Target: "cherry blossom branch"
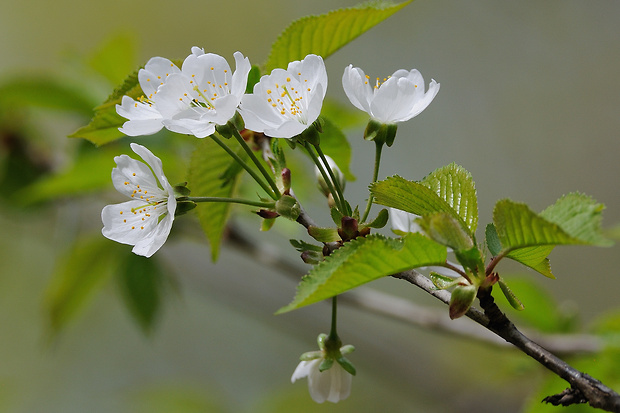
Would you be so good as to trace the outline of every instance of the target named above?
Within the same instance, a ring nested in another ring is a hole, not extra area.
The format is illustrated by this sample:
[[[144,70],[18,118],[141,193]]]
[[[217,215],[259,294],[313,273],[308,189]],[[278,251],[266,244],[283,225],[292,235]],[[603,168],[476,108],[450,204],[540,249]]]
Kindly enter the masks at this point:
[[[491,294],[491,288],[479,290],[478,297],[484,313],[472,306],[465,316],[470,318],[516,347],[570,384],[571,388],[557,395],[546,397],[544,401],[557,405],[567,405],[586,402],[593,407],[612,412],[620,412],[620,395],[597,380],[577,370],[521,333],[516,327],[496,305]],[[405,271],[392,276],[401,279],[419,287],[444,303],[449,305],[451,293],[444,290],[435,290],[430,280],[415,271]]]

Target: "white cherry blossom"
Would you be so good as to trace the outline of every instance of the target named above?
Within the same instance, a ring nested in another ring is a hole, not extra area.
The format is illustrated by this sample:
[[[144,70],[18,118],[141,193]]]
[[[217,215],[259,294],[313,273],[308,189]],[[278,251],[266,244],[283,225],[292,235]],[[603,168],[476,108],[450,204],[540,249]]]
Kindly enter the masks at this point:
[[[345,68],[342,80],[344,91],[351,102],[355,107],[368,113],[372,119],[384,124],[393,124],[406,121],[420,114],[432,101],[441,87],[435,80],[431,80],[428,91],[425,92],[424,80],[420,72],[415,69],[409,71],[401,69],[381,81],[378,77],[374,82],[359,68],[350,65]]]
[[[135,246],[132,250],[135,254],[147,257],[152,256],[165,242],[170,232],[173,222],[177,204],[173,188],[169,183],[163,171],[161,160],[145,147],[132,142],[131,149],[143,159],[146,163],[133,159],[126,155],[121,155],[114,158],[117,165],[112,171],[112,181],[118,192],[127,196],[131,200],[118,204],[108,205],[103,208],[101,216],[104,226],[101,233],[106,237],[116,242]]]
[[[244,120],[246,128],[276,138],[291,138],[302,133],[306,129],[317,119],[320,114],[328,83],[327,74],[323,60],[320,56],[310,54],[301,61],[290,62],[286,70],[282,69],[274,69],[270,75],[264,75],[254,87],[253,94],[246,94],[242,99],[239,111]]]
[[[312,398],[315,402],[320,403],[327,401],[335,403],[345,399],[350,395],[353,376],[344,369],[341,365],[336,362],[327,370],[322,372],[318,369],[324,359],[322,358],[305,361],[301,361],[296,368],[291,378],[292,383],[299,379],[307,377],[309,391]]]
[[[234,53],[236,68],[234,74],[224,58],[216,54],[208,53],[197,47],[192,47],[192,53],[184,60],[181,70],[168,60],[160,57],[152,58],[138,74],[140,85],[145,95],[138,102],[124,95],[121,105],[117,105],[117,111],[120,115],[129,119],[120,130],[130,136],[146,135],[154,133],[165,127],[174,132],[193,135],[201,139],[215,132],[216,125],[224,125],[233,117],[246,89],[248,74],[251,68],[250,61],[239,52]]]

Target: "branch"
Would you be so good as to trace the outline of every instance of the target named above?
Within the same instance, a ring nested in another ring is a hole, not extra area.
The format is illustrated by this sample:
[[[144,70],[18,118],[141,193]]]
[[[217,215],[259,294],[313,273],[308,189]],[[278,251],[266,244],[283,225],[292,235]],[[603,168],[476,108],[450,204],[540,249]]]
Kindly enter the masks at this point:
[[[557,405],[566,405],[578,403],[588,403],[593,407],[613,412],[620,412],[620,395],[590,376],[575,369],[565,362],[521,333],[497,306],[491,294],[491,288],[484,290],[479,290],[478,297],[484,312],[472,307],[465,315],[507,341],[569,383],[571,387],[560,394],[547,397],[543,401]],[[407,271],[393,275],[393,277],[405,280],[415,285],[447,304],[450,300],[450,293],[444,290],[438,291],[433,289],[432,282],[422,275],[414,271]]]

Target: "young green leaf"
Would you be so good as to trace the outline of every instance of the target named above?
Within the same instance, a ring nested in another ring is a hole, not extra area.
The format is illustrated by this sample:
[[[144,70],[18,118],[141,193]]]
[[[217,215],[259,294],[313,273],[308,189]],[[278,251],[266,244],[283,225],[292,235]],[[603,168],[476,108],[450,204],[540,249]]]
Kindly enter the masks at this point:
[[[423,231],[431,238],[437,242],[458,251],[471,249],[474,245],[472,238],[466,232],[458,221],[448,213],[440,212],[430,215],[425,215],[418,220]]]
[[[505,282],[500,279],[498,282],[501,290],[508,301],[513,308],[520,311],[524,309],[525,308],[521,302],[516,296],[510,289]]]
[[[493,223],[488,223],[485,229],[486,243],[489,250],[492,256],[496,256],[500,253],[502,249],[500,241],[495,227]]]
[[[376,228],[383,228],[387,223],[389,219],[389,214],[387,209],[382,209],[374,220],[367,224],[366,225],[367,227]]]
[[[553,245],[545,245],[543,246],[527,247],[513,250],[508,253],[506,257],[514,260],[535,270],[536,271],[549,278],[555,279],[555,277],[551,271],[549,260],[547,257],[551,252],[555,246]]]
[[[502,200],[497,203],[494,209],[493,218],[498,235],[504,250],[508,251],[519,248],[546,245],[592,245],[607,246],[611,243],[602,236],[600,226],[601,204],[595,204],[591,199],[581,196],[565,196],[552,206],[539,215],[529,209],[527,205],[507,200]]]
[[[394,176],[371,185],[370,190],[374,196],[376,203],[406,211],[414,214],[423,216],[438,213],[447,213],[460,222],[464,229],[468,230],[468,235],[473,238],[477,226],[478,216],[476,190],[471,176],[465,169],[453,163],[436,170],[420,182],[408,181],[398,176]]]
[[[386,238],[380,235],[371,235],[367,237],[360,237],[347,243],[335,251],[321,263],[313,268],[301,281],[294,299],[290,304],[280,309],[277,313],[283,313],[329,298],[376,279],[403,271],[423,266],[438,265],[445,263],[447,255],[447,248],[417,233],[407,235],[401,239]]]
[[[459,318],[467,312],[475,300],[477,292],[477,287],[473,285],[459,285],[452,291],[449,308],[449,318],[454,319]]]
[[[462,167],[454,163],[439,168],[424,178],[421,182],[449,204],[473,235],[476,231],[478,220],[477,196],[474,182],[470,173]]]
[[[323,228],[312,226],[308,227],[308,234],[316,240],[320,242],[334,242],[342,240],[336,228]]]
[[[211,139],[207,138],[198,141],[190,160],[188,182],[193,194],[201,196],[220,197],[228,198],[233,196],[239,180],[239,174],[235,177],[230,176],[230,164],[235,161]],[[207,203],[200,204],[196,209],[202,228],[206,235],[211,247],[212,260],[216,262],[221,241],[231,209],[231,203]]]
[[[268,59],[265,65],[267,73],[276,68],[286,68],[289,62],[302,59],[309,54],[316,54],[326,58],[333,53],[363,33],[392,15],[413,1],[409,0],[402,3],[396,4],[385,2],[376,2],[366,3],[350,8],[337,10],[318,16],[307,16],[296,21],[286,28],[273,45]]]
[[[429,278],[433,283],[436,288],[441,290],[450,288],[455,286],[464,281],[464,277],[454,278],[450,277],[431,271],[429,274]]]

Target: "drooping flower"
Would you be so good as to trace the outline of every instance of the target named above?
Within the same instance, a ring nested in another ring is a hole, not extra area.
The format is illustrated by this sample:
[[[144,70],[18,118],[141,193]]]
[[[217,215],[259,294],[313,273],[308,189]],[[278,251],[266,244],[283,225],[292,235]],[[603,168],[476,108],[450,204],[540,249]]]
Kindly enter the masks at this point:
[[[334,342],[329,342],[327,334],[320,334],[318,338],[318,343],[321,350],[304,353],[301,357],[301,361],[296,368],[291,378],[292,383],[299,379],[307,377],[309,391],[312,398],[315,402],[320,403],[327,401],[336,403],[347,398],[350,394],[351,390],[352,378],[355,373],[355,367],[342,355],[354,352],[354,347],[350,345],[339,347],[340,343],[339,338]],[[329,348],[333,346],[336,348]]]
[[[296,61],[289,63],[287,70],[275,69],[268,75],[263,76],[254,87],[253,94],[245,94],[242,100],[239,111],[245,122],[246,128],[276,138],[291,138],[302,133],[317,119],[320,113],[328,84],[327,75],[323,59],[319,56],[310,54],[301,61]]]
[[[152,256],[165,242],[170,232],[174,218],[177,204],[173,188],[169,183],[163,171],[161,160],[149,150],[143,146],[133,143],[130,148],[147,163],[133,159],[126,155],[121,155],[114,158],[117,165],[112,171],[112,181],[117,191],[132,199],[123,203],[104,206],[101,216],[104,226],[101,233],[106,237],[116,242],[135,246],[132,250],[135,254],[147,257]]]
[[[368,113],[373,120],[383,124],[393,124],[406,121],[418,115],[431,103],[439,90],[441,85],[432,79],[427,92],[425,92],[424,80],[420,72],[415,69],[409,71],[402,69],[398,70],[381,82],[378,77],[374,83],[360,68],[354,68],[350,65],[345,68],[342,80],[344,91],[351,102],[355,107]]]
[[[296,368],[291,379],[293,383],[298,379],[308,377],[308,386],[311,397],[315,402],[320,403],[327,401],[335,403],[345,399],[350,395],[353,376],[337,363],[335,363],[328,370],[321,372],[319,368],[323,360],[322,357],[307,361],[301,361]]]
[[[137,102],[124,95],[121,105],[117,105],[117,111],[120,115],[129,119],[120,130],[124,133],[132,136],[152,134],[164,127],[174,132],[193,135],[202,138],[214,133],[216,125],[224,125],[233,117],[246,89],[248,74],[251,68],[250,61],[239,52],[234,53],[236,69],[233,74],[225,58],[211,53],[205,54],[203,50],[193,46],[192,53],[184,61],[181,70],[168,60],[160,57],[152,58],[139,73],[139,81],[145,95]]]

